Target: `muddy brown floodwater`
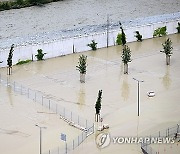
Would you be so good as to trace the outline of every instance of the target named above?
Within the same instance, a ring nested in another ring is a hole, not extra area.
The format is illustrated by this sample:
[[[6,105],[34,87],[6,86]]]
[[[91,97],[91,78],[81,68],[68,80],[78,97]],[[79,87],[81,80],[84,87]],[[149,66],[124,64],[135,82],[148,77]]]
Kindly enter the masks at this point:
[[[176,124],[180,121],[180,106],[179,102],[180,80],[179,76],[180,72],[180,37],[179,33],[174,35],[169,35],[173,43],[173,53],[170,66],[166,66],[164,54],[159,52],[162,48],[161,42],[162,44],[167,37],[156,38],[145,40],[142,42],[133,42],[128,44],[132,51],[132,61],[129,65],[129,75],[123,75],[123,65],[121,59],[122,46],[115,46],[107,48],[99,49],[96,51],[90,51],[82,53],[88,56],[88,64],[86,78],[86,83],[80,83],[79,78],[79,73],[76,69],[78,58],[81,53],[77,54],[73,54],[62,57],[55,58],[43,61],[13,67],[13,73],[10,77],[12,81],[16,81],[26,87],[43,92],[54,100],[59,104],[70,110],[91,121],[94,121],[94,116],[95,110],[94,105],[96,101],[98,90],[102,89],[103,91],[102,106],[101,115],[105,124],[109,124],[110,128],[109,131],[112,136],[146,136]],[[81,153],[117,153],[120,151],[123,153],[130,154],[141,153],[140,147],[136,144],[114,145],[112,144],[107,148],[100,150],[96,147],[95,140],[95,136],[91,135],[82,145],[73,152],[74,154]],[[13,95],[14,94],[5,87],[0,90],[6,91],[7,96],[1,93],[1,104],[7,104],[6,106],[7,110],[0,112],[1,116],[0,117],[1,121],[6,121],[4,115],[16,107],[16,99],[12,99]],[[132,79],[134,78],[145,81],[140,84],[140,117],[137,116],[137,83]],[[21,111],[25,108],[26,98],[21,99],[22,96],[16,95],[18,102],[24,106],[20,111]],[[15,123],[11,124],[12,118],[7,126],[2,129],[15,130],[16,125]],[[147,97],[147,92],[152,90],[155,92],[156,96],[152,98]],[[6,77],[6,68],[1,68],[0,70],[2,75]],[[26,134],[31,134],[31,129],[27,128],[28,132],[20,131]],[[177,146],[175,151],[180,151],[180,146]],[[37,110],[37,107],[32,107],[33,111]],[[59,125],[59,128],[63,128],[66,126]],[[5,140],[8,135],[4,135],[4,140]],[[21,121],[20,117],[17,117],[18,121]],[[12,136],[13,140],[18,136]],[[24,129],[24,125],[22,123],[22,129]],[[1,142],[1,147],[5,142]],[[4,146],[3,149],[9,151]],[[31,140],[35,140],[33,136]],[[31,145],[30,141],[27,145]],[[4,103],[4,100],[9,99]],[[33,132],[36,130],[33,127]],[[50,134],[45,137],[50,137]]]

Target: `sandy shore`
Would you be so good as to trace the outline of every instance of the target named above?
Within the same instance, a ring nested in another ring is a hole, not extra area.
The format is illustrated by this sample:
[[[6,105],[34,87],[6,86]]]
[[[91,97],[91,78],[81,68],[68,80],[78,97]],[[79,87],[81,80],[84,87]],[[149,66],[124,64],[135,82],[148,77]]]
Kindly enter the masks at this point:
[[[6,46],[2,43],[5,43],[8,47],[14,42],[16,44],[32,40],[35,42],[39,39],[43,39],[44,36],[46,40],[50,39],[54,39],[60,35],[58,32],[61,30],[73,29],[77,29],[80,27],[79,31],[86,31],[91,29],[93,32],[94,28],[92,27],[88,27],[85,29],[80,29],[83,27],[89,25],[98,25],[105,24],[107,19],[107,14],[110,14],[110,23],[116,23],[119,21],[127,21],[142,17],[152,16],[178,12],[180,9],[180,1],[176,0],[167,1],[161,0],[157,1],[155,0],[145,1],[147,0],[131,1],[131,2],[123,0],[106,1],[88,0],[65,0],[63,1],[57,2],[45,5],[45,7],[39,7],[35,6],[33,7],[16,10],[11,10],[0,12],[0,20],[1,18],[0,27],[0,46]],[[50,34],[50,38],[46,36]],[[157,17],[153,17],[156,19]]]

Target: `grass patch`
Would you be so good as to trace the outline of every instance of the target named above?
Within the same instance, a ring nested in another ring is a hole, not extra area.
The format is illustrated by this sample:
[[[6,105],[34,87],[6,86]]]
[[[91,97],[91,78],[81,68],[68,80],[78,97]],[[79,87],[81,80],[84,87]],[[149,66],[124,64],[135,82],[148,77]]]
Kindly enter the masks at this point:
[[[29,60],[24,60],[20,61],[20,59],[17,64],[16,62],[16,65],[20,65],[32,62],[32,60],[27,59]]]
[[[166,26],[163,27],[158,28],[154,31],[153,36],[154,37],[161,37],[167,35],[166,29],[167,30]]]
[[[13,9],[18,9],[28,7],[37,5],[35,6],[42,6],[44,4],[53,2],[62,1],[64,0],[16,0],[14,1],[10,1],[0,2],[0,11],[8,10]]]

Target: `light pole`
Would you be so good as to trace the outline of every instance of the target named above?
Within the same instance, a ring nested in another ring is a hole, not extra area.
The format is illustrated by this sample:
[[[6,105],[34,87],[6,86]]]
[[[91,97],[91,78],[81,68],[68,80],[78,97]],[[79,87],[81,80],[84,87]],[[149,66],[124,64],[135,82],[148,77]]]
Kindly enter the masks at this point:
[[[45,129],[48,127],[42,127],[37,124],[35,126],[39,127],[40,131],[40,154],[42,154],[42,142],[41,144],[42,138],[42,128]]]
[[[140,102],[139,103],[140,99],[140,91],[139,93],[140,89],[140,82],[145,82],[143,80],[139,80],[134,78],[133,79],[138,82],[138,117],[139,115],[139,110],[140,106],[139,104]]]

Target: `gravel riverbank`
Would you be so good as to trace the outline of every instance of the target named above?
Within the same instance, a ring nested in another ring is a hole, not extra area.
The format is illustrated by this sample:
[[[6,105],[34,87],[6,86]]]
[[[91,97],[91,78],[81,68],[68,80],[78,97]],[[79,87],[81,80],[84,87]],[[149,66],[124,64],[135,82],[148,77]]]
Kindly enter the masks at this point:
[[[146,0],[133,1],[129,2],[124,0],[107,1],[87,0],[67,0],[65,1],[57,2],[45,5],[45,7],[36,7],[25,8],[17,10],[12,10],[0,12],[0,18],[2,22],[0,22],[0,49],[9,48],[12,43],[19,45],[33,44],[52,41],[57,40],[62,38],[71,37],[104,31],[106,28],[107,13],[110,17],[110,29],[115,29],[119,27],[118,22],[121,21],[124,27],[128,27],[158,22],[164,22],[168,20],[173,20],[180,19],[180,1],[176,0],[172,0],[171,2],[162,0],[156,1],[157,0],[144,1]]]

